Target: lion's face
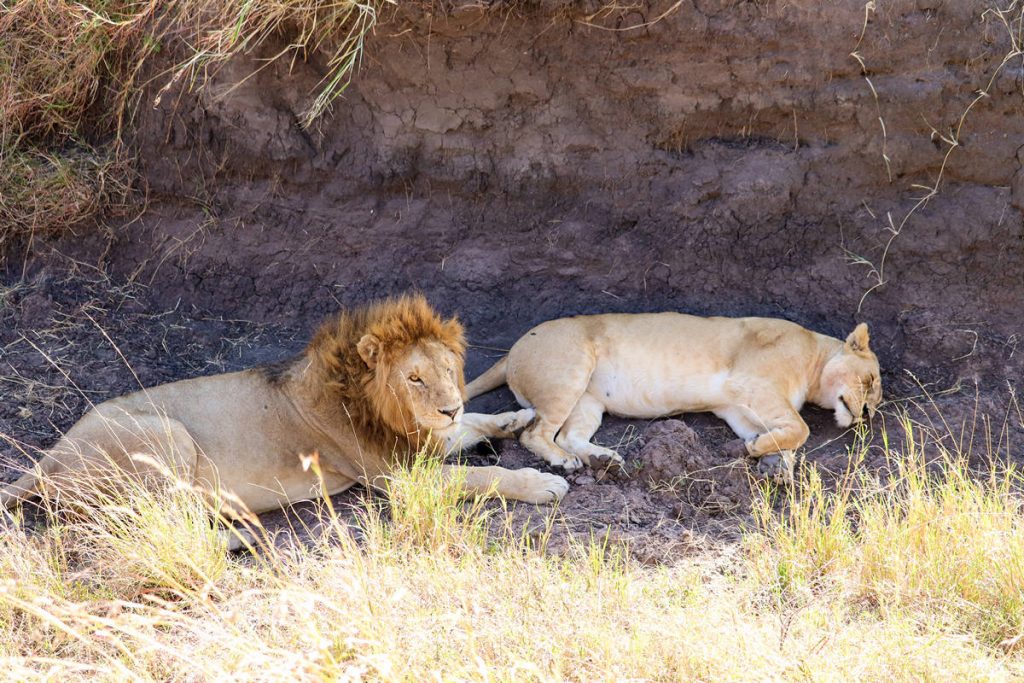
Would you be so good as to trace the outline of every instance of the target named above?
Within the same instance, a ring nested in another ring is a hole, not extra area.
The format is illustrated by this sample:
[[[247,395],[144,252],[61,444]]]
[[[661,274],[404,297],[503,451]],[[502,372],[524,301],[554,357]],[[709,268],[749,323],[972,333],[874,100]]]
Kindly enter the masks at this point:
[[[882,399],[879,361],[869,347],[868,327],[862,322],[848,337],[841,351],[826,363],[822,373],[821,384],[822,393],[834,410],[837,425],[844,428],[863,421],[865,414],[872,418]]]
[[[391,367],[387,381],[415,421],[415,426],[423,430],[441,431],[455,425],[461,419],[463,412],[463,401],[460,380],[462,373],[462,364],[458,356],[440,342],[434,341],[424,341],[413,346]]]
[[[374,348],[375,338],[364,338],[359,345],[360,354],[375,371],[372,383],[381,416],[395,428],[407,431],[442,432],[456,425],[463,415],[463,361],[459,348],[454,349],[435,339],[420,340],[392,354],[385,349]]]

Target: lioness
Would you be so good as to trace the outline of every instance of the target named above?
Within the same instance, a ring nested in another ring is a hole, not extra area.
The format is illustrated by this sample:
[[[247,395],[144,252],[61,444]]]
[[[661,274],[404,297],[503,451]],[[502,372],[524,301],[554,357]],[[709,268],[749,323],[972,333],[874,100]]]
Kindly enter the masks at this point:
[[[653,418],[687,412],[710,411],[726,421],[741,440],[729,444],[730,453],[758,458],[758,472],[777,480],[792,480],[793,451],[805,443],[810,431],[798,412],[806,401],[835,411],[836,423],[843,428],[861,420],[865,411],[872,415],[881,400],[879,362],[869,347],[868,327],[862,323],[843,341],[813,332],[784,319],[699,317],[672,312],[652,314],[610,314],[572,317],[544,322],[529,331],[513,345],[508,355],[466,387],[469,399],[507,383],[522,406],[536,409],[536,421],[521,434],[522,444],[552,464],[570,471],[594,460],[622,462],[618,453],[590,442],[605,412],[631,418]],[[778,452],[781,457],[761,458]]]
[[[422,296],[408,296],[344,313],[321,326],[304,352],[292,360],[278,365],[171,383],[110,400],[90,410],[38,463],[38,472],[29,472],[0,492],[0,501],[7,509],[36,492],[40,484],[71,485],[76,477],[98,476],[112,461],[117,468],[144,474],[153,470],[153,459],[205,490],[226,492],[255,514],[320,494],[318,479],[300,465],[300,456],[317,453],[327,493],[338,493],[358,482],[377,485],[399,460],[440,441],[445,449],[468,446],[487,437],[510,437],[534,416],[529,410],[494,415],[464,414],[463,360],[465,347],[462,327],[456,319],[442,321]],[[535,503],[552,503],[569,490],[564,478],[530,469],[509,470],[498,467],[462,467],[467,491],[481,493],[493,490],[504,497]]]

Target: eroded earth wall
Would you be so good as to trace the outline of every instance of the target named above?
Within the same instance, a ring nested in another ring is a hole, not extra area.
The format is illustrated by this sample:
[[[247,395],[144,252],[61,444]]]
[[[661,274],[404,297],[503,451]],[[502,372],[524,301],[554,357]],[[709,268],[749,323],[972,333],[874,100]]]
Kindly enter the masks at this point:
[[[287,44],[287,35],[251,60],[231,62],[199,93],[173,87],[151,108],[159,78],[143,107],[136,143],[148,189],[148,207],[141,219],[114,232],[113,245],[76,238],[63,251],[102,253],[111,271],[151,282],[159,301],[182,302],[225,316],[310,326],[335,307],[414,287],[466,321],[474,345],[504,348],[530,325],[553,316],[580,312],[676,309],[700,313],[779,315],[839,336],[867,319],[892,385],[908,367],[924,381],[980,380],[994,385],[1017,376],[1024,351],[1016,352],[1024,289],[1022,64],[1012,42],[1017,36],[988,2],[819,0],[682,0],[609,5],[549,2],[496,6],[399,7],[380,23],[349,90],[311,130],[298,123],[326,69],[323,56],[261,63]],[[478,348],[470,356],[469,375],[481,370],[493,356]],[[911,214],[914,203],[941,179],[936,195]]]

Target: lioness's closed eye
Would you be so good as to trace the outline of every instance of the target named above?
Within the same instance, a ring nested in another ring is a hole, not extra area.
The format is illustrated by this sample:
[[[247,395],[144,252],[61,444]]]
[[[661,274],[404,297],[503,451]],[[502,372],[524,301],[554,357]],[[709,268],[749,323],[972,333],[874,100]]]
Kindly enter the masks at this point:
[[[95,476],[111,464],[126,473],[147,470],[146,460],[170,467],[187,481],[203,489],[227,492],[255,513],[319,495],[321,483],[301,466],[302,456],[317,453],[328,494],[339,492],[358,482],[374,485],[404,458],[436,441],[446,450],[468,446],[488,437],[511,437],[534,417],[531,409],[491,416],[463,413],[463,362],[465,345],[462,326],[454,319],[442,320],[422,296],[407,296],[342,313],[321,326],[304,352],[287,363],[162,385],[108,401],[89,411],[38,463],[38,472],[30,472],[0,492],[0,500],[7,509],[36,493],[43,477],[53,486],[72,485],[77,478]],[[497,467],[472,467],[461,470],[468,490],[543,504],[560,499],[569,487],[563,478],[529,469],[512,471]]]
[[[771,465],[764,474],[787,481],[792,478],[793,450],[803,445],[810,431],[798,412],[807,401],[834,411],[836,422],[844,428],[873,414],[882,397],[879,362],[869,347],[868,325],[861,323],[843,342],[784,320],[763,318],[704,318],[671,312],[655,314],[608,314],[557,319],[538,325],[517,341],[506,357],[466,387],[470,399],[507,382],[521,405],[536,410],[536,421],[521,435],[522,444],[552,464],[571,470],[586,463],[622,461],[618,453],[590,442],[605,412],[631,418],[652,418],[687,412],[709,411],[724,419],[742,440],[730,450],[757,458],[781,452],[782,456],[758,462]]]

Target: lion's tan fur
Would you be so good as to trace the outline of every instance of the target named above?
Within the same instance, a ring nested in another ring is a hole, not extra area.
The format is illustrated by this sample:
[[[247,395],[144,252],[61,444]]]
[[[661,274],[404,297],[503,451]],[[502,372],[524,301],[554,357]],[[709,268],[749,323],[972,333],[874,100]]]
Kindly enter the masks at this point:
[[[0,501],[7,508],[38,491],[42,479],[59,487],[82,477],[94,477],[109,464],[124,472],[145,471],[154,459],[203,489],[225,491],[254,513],[321,494],[320,482],[302,467],[302,457],[317,454],[328,493],[340,491],[359,481],[374,485],[404,457],[435,442],[441,449],[473,443],[483,438],[510,436],[533,416],[528,410],[494,416],[462,415],[464,392],[462,368],[465,345],[461,326],[456,319],[441,320],[422,296],[407,296],[343,313],[321,326],[302,355],[285,364],[175,382],[116,398],[91,409],[42,459],[37,469],[0,491]],[[483,493],[489,491],[533,502],[548,502],[563,496],[568,485],[560,478],[530,470],[512,471],[496,468],[465,468],[466,487]]]

